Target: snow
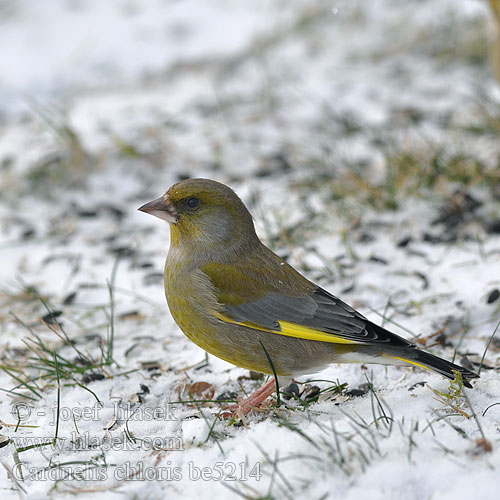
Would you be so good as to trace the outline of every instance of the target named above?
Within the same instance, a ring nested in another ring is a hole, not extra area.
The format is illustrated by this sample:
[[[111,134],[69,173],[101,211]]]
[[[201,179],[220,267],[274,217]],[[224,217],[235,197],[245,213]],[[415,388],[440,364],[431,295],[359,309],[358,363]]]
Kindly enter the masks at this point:
[[[488,166],[499,164],[498,136],[468,132],[466,128],[481,123],[481,107],[494,113],[499,99],[486,59],[473,63],[459,52],[471,32],[486,41],[490,27],[486,2],[439,0],[401,3],[392,0],[335,2],[151,1],[92,2],[88,0],[53,0],[49,2],[7,1],[0,6],[0,217],[0,367],[13,360],[24,363],[36,335],[68,360],[77,357],[74,348],[98,361],[103,356],[113,314],[115,334],[112,365],[92,370],[105,378],[86,382],[62,379],[58,412],[56,381],[26,367],[37,396],[21,385],[9,393],[19,383],[3,369],[0,373],[0,433],[13,441],[0,449],[0,488],[5,498],[18,497],[19,490],[33,498],[116,497],[221,498],[296,498],[494,498],[500,457],[498,434],[499,346],[490,344],[481,375],[465,398],[442,400],[428,386],[447,394],[450,382],[436,374],[406,368],[333,364],[309,380],[324,389],[338,382],[354,390],[370,380],[376,390],[361,396],[322,396],[308,407],[295,403],[250,415],[243,426],[216,419],[220,404],[185,404],[193,383],[208,382],[217,396],[235,391],[240,397],[262,384],[237,367],[206,354],[184,337],[171,318],[163,295],[162,272],[168,245],[167,225],[136,210],[182,177],[208,177],[231,185],[251,209],[260,237],[307,276],[396,333],[415,340],[444,328],[445,345],[428,338],[429,350],[445,358],[479,362],[500,318],[498,301],[487,304],[488,293],[500,286],[500,235],[486,232],[484,220],[499,219],[499,199],[481,185],[467,191],[482,204],[469,220],[460,224],[455,242],[426,242],[424,233],[443,235],[446,228],[431,223],[457,186],[440,186],[434,195],[407,197],[395,211],[371,208],[355,199],[332,201],[328,184],[306,188],[319,174],[342,181],[342,171],[364,165],[367,179],[385,180],[387,152],[442,145],[448,151],[467,152]],[[28,290],[32,286],[49,303],[74,345],[67,345],[40,320],[48,311]],[[15,452],[16,448],[54,439],[58,414],[57,444]],[[483,435],[491,451],[478,446]],[[412,237],[407,246],[397,246],[404,237]],[[114,290],[113,313],[108,286]]]

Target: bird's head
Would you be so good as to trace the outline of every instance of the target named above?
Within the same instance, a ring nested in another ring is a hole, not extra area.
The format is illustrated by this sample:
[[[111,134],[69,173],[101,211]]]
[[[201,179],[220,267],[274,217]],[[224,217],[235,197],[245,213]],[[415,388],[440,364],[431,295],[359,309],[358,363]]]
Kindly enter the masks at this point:
[[[169,188],[163,196],[142,206],[139,210],[167,221],[171,228],[171,245],[178,245],[208,251],[218,247],[239,245],[245,240],[256,238],[255,232],[251,215],[243,203],[233,190],[221,183],[206,179],[188,179],[175,184]]]

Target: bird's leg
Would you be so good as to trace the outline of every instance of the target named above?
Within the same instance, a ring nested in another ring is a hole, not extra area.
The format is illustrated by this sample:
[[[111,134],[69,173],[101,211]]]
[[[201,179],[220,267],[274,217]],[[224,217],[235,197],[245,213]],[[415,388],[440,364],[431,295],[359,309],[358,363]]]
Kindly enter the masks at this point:
[[[268,381],[246,398],[239,400],[237,404],[232,405],[227,408],[230,412],[230,416],[235,416],[244,417],[252,410],[259,407],[275,390],[276,384],[274,377],[273,377]]]

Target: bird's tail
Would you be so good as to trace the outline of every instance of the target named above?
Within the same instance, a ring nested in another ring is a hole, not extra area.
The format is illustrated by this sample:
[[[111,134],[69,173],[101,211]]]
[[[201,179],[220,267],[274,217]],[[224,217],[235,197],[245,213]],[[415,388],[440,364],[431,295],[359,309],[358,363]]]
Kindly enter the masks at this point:
[[[479,376],[475,373],[462,367],[447,361],[443,359],[424,351],[412,348],[412,349],[405,350],[406,352],[399,351],[397,355],[391,354],[391,357],[408,364],[425,368],[430,369],[450,379],[454,379],[455,375],[452,371],[457,371],[461,373],[464,386],[472,389],[469,379],[478,378]]]

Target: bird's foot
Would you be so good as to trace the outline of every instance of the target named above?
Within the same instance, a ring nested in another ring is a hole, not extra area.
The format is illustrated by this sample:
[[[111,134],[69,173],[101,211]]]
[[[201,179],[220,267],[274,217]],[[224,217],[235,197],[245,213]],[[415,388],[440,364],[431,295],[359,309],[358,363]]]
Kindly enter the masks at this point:
[[[254,392],[248,397],[243,399],[239,399],[237,404],[231,405],[226,408],[223,414],[224,417],[229,418],[233,418],[237,417],[242,418],[244,417],[253,410],[257,409],[261,409],[262,405],[269,396],[275,391],[276,385],[275,379],[271,377],[271,379]]]

